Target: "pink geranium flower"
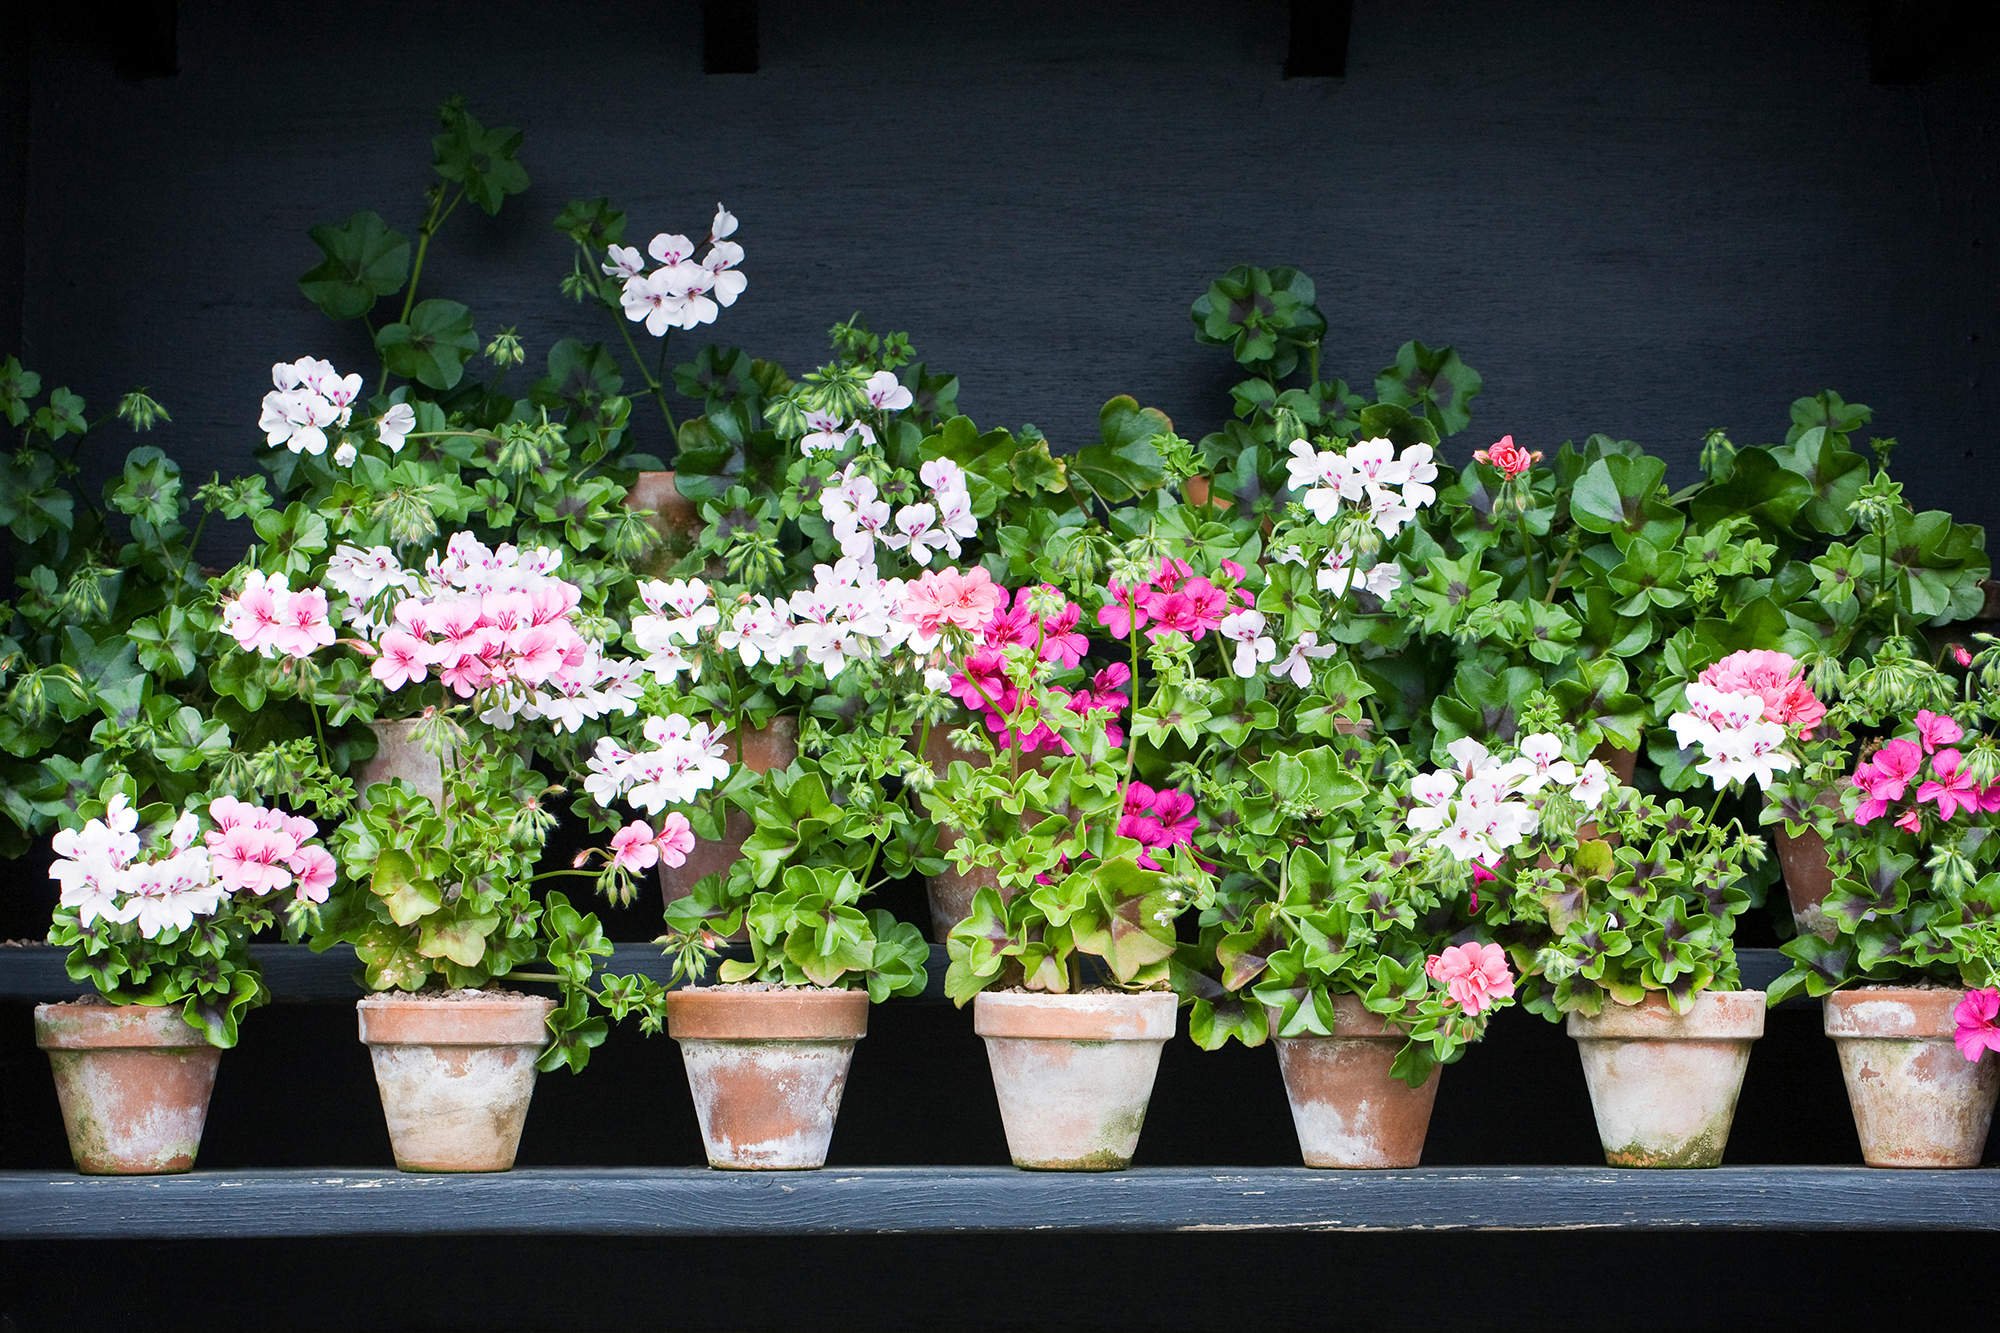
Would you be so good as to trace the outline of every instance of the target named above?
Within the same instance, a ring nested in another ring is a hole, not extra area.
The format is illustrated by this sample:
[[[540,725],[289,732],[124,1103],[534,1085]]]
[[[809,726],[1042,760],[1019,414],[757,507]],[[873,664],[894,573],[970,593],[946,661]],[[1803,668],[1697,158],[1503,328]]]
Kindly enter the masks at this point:
[[[1941,715],[1928,710],[1921,710],[1914,716],[1924,754],[1932,754],[1941,746],[1949,746],[1962,739],[1965,733],[1957,722],[1947,715]]]
[[[391,692],[411,683],[420,683],[426,679],[430,662],[430,648],[414,635],[398,629],[391,629],[384,634],[378,645],[378,654],[370,668],[371,675]]]
[[[336,864],[332,855],[323,848],[315,846],[303,846],[288,860],[287,865],[294,875],[295,896],[300,902],[326,903],[336,875]]]
[[[998,712],[1012,712],[1016,703],[1016,691],[1006,676],[1004,653],[994,646],[974,649],[966,658],[963,670],[952,675],[949,691],[970,709]]]
[[[1921,826],[1921,819],[1919,813],[1914,807],[1894,821],[1894,826],[1914,835],[1920,832]]]
[[[1984,988],[1969,991],[1954,1009],[1954,1041],[1967,1061],[1978,1061],[1987,1050],[2000,1051],[2000,989]]]
[[[1444,985],[1452,1001],[1470,1015],[1476,1015],[1491,1007],[1494,1001],[1511,997],[1516,988],[1504,948],[1496,944],[1481,944],[1476,942],[1448,947],[1426,961],[1426,974]]]
[[[980,632],[998,611],[1005,597],[1005,591],[992,583],[991,577],[983,567],[976,566],[963,575],[954,569],[928,571],[907,587],[899,610],[902,618],[924,634],[937,635],[947,628],[955,628],[970,633]]]
[[[1935,801],[1941,818],[1949,820],[1960,810],[1976,814],[1980,805],[1979,786],[1960,766],[1962,757],[1957,749],[1944,749],[1932,757],[1931,766],[1934,780],[1923,783],[1917,791],[1918,802]]]
[[[1726,693],[1755,695],[1764,702],[1764,721],[1776,721],[1803,734],[1818,724],[1826,711],[1799,673],[1797,661],[1786,653],[1768,650],[1741,650],[1726,657],[1700,673],[1700,681]]]
[[[654,831],[645,820],[637,820],[616,831],[610,839],[614,865],[620,869],[636,873],[653,867],[659,861],[661,853]]]
[[[687,817],[679,812],[670,812],[662,822],[662,827],[655,841],[661,861],[669,867],[677,868],[683,865],[694,848],[696,840]]]
[[[1915,743],[1907,740],[1893,740],[1882,746],[1871,759],[1858,764],[1850,782],[1868,795],[1857,809],[1854,818],[1855,824],[1864,825],[1886,813],[1889,803],[1903,798],[1909,784],[1923,768],[1923,754]]]

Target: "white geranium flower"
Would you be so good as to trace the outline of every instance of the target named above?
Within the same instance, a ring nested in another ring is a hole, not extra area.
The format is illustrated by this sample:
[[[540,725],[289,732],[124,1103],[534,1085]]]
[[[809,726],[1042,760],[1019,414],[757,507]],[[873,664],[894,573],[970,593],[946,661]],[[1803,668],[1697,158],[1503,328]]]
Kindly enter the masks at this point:
[[[864,386],[864,393],[872,408],[884,411],[898,411],[910,407],[914,401],[911,391],[899,382],[894,372],[889,370],[881,370],[872,374]]]
[[[601,264],[600,268],[605,275],[625,279],[637,276],[644,271],[644,258],[636,247],[612,244],[607,247],[607,255],[611,262]]]
[[[378,421],[378,435],[382,444],[394,454],[400,453],[408,435],[414,428],[416,423],[414,408],[405,402],[392,405]]]

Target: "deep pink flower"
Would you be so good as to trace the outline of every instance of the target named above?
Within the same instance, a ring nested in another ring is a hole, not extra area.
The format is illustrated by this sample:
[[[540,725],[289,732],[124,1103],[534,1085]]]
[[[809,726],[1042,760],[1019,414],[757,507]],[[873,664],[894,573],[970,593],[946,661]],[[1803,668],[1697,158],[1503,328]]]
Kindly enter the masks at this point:
[[[1978,1061],[1987,1050],[2000,1051],[2000,989],[1984,988],[1969,991],[1954,1009],[1954,1041],[1967,1061]]]
[[[1483,862],[1475,859],[1472,864],[1474,885],[1495,881],[1499,877]],[[1476,911],[1476,893],[1474,909]]]
[[[1230,598],[1206,578],[1198,576],[1184,580],[1174,592],[1147,592],[1143,606],[1156,623],[1147,632],[1149,639],[1169,631],[1177,631],[1198,642],[1210,631],[1218,629],[1222,620],[1230,611]]]
[[[1928,710],[1921,710],[1914,716],[1924,754],[1932,754],[1941,746],[1949,746],[1962,739],[1965,733],[1957,722],[1947,715],[1941,715]]]
[[[696,840],[687,817],[678,811],[667,813],[655,842],[660,858],[668,867],[677,868],[683,865],[694,848]]]
[[[1797,661],[1786,653],[1768,650],[1743,650],[1729,655],[1700,673],[1699,681],[1727,693],[1750,694],[1759,697],[1764,705],[1763,720],[1776,721],[1803,734],[1818,724],[1826,711],[1799,673]]]
[[[999,648],[984,647],[975,649],[965,658],[964,670],[953,675],[950,684],[950,692],[970,709],[1007,712],[1014,711],[1017,692],[1006,676],[1004,655]]]
[[[1950,647],[1953,656],[1958,665],[1963,668],[1969,668],[1972,664],[1973,659],[1971,654],[1960,645],[1953,643]]]
[[[1512,997],[1516,988],[1504,948],[1496,944],[1475,943],[1447,947],[1427,960],[1426,971],[1431,978],[1444,984],[1451,1000],[1469,1015],[1476,1015],[1491,1007],[1494,1000]]]
[[[616,831],[610,839],[614,866],[635,873],[652,867],[659,861],[661,853],[654,831],[647,822],[639,819]]]
[[[1186,561],[1173,558],[1164,558],[1155,573],[1152,585],[1161,592],[1170,593],[1176,590],[1182,581],[1188,578],[1191,573],[1191,567]]]
[[[1129,637],[1135,628],[1144,628],[1148,622],[1148,616],[1140,599],[1143,590],[1129,587],[1115,580],[1109,580],[1105,588],[1105,603],[1097,613],[1097,622],[1110,630],[1114,637],[1122,639]]]
[[[2000,812],[2000,780],[1978,789],[1978,796],[1981,813],[1993,813]]]
[[[1903,798],[1909,784],[1923,768],[1923,754],[1915,743],[1907,740],[1893,740],[1882,746],[1871,760],[1858,764],[1850,782],[1866,793],[1868,797],[1855,812],[1854,823],[1865,825],[1886,812],[1889,803]]]
[[[1914,806],[1893,822],[1895,826],[1913,835],[1919,833],[1921,828],[1921,819],[1918,811]]]
[[[1127,786],[1123,800],[1123,812],[1127,815],[1138,815],[1151,808],[1155,799],[1155,791],[1145,784],[1135,781]]]
[[[1960,810],[1975,814],[1979,807],[1979,787],[1968,773],[1961,771],[1961,754],[1955,749],[1945,749],[1932,756],[1931,765],[1934,780],[1923,783],[1917,791],[1917,801],[1936,801],[1941,818],[1949,820]]]

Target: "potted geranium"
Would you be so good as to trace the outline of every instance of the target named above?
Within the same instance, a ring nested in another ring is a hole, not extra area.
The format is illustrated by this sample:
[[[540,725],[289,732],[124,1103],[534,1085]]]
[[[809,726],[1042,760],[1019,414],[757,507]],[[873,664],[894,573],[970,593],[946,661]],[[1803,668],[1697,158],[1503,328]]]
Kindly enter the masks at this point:
[[[94,986],[96,998],[35,1007],[36,1043],[48,1052],[74,1160],[86,1175],[187,1172],[195,1161],[221,1051],[235,1045],[242,1014],[269,998],[247,943],[283,913],[295,924],[302,908],[325,900],[336,873],[332,856],[318,843],[315,821],[222,795],[190,798],[186,810],[162,802],[136,808],[137,782],[119,773],[80,807],[75,823],[56,831],[51,875],[62,887],[49,942],[66,948],[69,976]]]
[[[2000,1085],[2000,1060],[1993,1057],[1993,987],[2000,978],[2000,940],[1992,923],[2000,902],[1994,824],[2000,805],[2000,765],[1985,726],[1994,714],[1978,682],[1995,657],[1991,647],[1981,654],[1961,702],[1883,720],[1889,735],[1862,743],[1842,788],[1827,851],[1831,885],[1820,905],[1827,932],[1804,933],[1783,947],[1795,965],[1772,986],[1773,1001],[1799,991],[1824,998],[1826,1032],[1836,1041],[1865,1162],[1880,1167],[1961,1167],[1979,1164]]]
[[[1442,878],[1493,875],[1484,921],[1522,969],[1521,1003],[1552,1021],[1565,1019],[1578,1045],[1608,1164],[1624,1166],[1712,1166],[1720,1163],[1752,1040],[1762,1034],[1766,997],[1740,988],[1732,937],[1735,918],[1750,902],[1740,883],[1746,863],[1763,853],[1761,840],[1677,800],[1663,802],[1620,784],[1555,730],[1562,713],[1546,696],[1532,696],[1519,743],[1491,751],[1468,738],[1452,743],[1452,767],[1414,779],[1409,826],[1427,834],[1425,873]]]

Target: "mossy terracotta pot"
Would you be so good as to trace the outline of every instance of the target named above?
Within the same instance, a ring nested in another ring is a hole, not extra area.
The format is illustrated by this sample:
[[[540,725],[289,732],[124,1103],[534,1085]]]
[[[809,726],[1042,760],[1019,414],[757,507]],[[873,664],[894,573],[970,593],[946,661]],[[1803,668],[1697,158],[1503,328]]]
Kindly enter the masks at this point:
[[[1419,1165],[1442,1068],[1434,1066],[1427,1081],[1413,1089],[1389,1071],[1408,1038],[1352,995],[1334,995],[1334,1034],[1273,1038],[1305,1166],[1317,1168],[1407,1168]],[[1274,1032],[1279,1011],[1266,1009]]]
[[[48,1054],[73,1158],[80,1173],[96,1175],[164,1174],[190,1171],[197,1155],[221,1054],[174,1006],[63,1003],[38,1005],[34,1012],[35,1043]]]
[[[856,1043],[866,1032],[868,1005],[867,991],[778,988],[758,991],[716,986],[675,989],[667,994],[667,1031],[680,1045],[710,1167],[733,1170],[797,1170],[821,1168],[825,1162]]]
[[[1087,1171],[1127,1169],[1137,1147],[1163,1047],[1176,1029],[1177,1001],[1172,992],[1050,994],[985,991],[974,999],[974,1030],[985,1042],[1012,1163],[1025,1169]]]
[[[368,724],[376,739],[376,753],[362,764],[354,776],[357,792],[364,794],[370,785],[400,779],[408,781],[440,808],[443,804],[443,767],[440,757],[427,751],[415,737],[418,719],[374,720]]]
[[[1650,992],[1638,1006],[1624,1006],[1607,1001],[1599,1015],[1569,1014],[1567,1030],[1577,1042],[1607,1164],[1622,1167],[1714,1167],[1721,1163],[1753,1041],[1763,1033],[1766,1007],[1762,991],[1707,992],[1698,993],[1691,1013],[1675,1014],[1662,995]]]
[[[549,1039],[546,1021],[555,1001],[535,996],[457,991],[450,996],[396,995],[372,996],[357,1002],[359,1038],[368,1045],[397,1166],[407,1172],[504,1172],[513,1166],[536,1079],[536,1058]]]
[[[1816,830],[1808,829],[1796,837],[1788,833],[1782,821],[1773,826],[1773,836],[1796,929],[1800,934],[1814,933],[1829,941],[1838,938],[1838,928],[1822,907],[1832,888],[1833,878],[1825,840]],[[1827,790],[1819,794],[1819,804],[1838,809],[1839,797],[1837,791]]]
[[[679,493],[674,470],[638,472],[624,502],[626,508],[650,513],[649,525],[661,538],[660,542],[642,557],[635,571],[644,577],[661,577],[686,557],[699,541],[704,525],[697,506]]]
[[[1865,1163],[1873,1167],[1960,1168],[1980,1165],[2000,1087],[2000,1056],[1986,1051],[1977,1062],[1965,1060],[1953,1041],[1955,1007],[1967,992],[1961,989],[1880,987],[1835,992],[1824,997],[1824,1028],[1835,1041]]]
[[[658,870],[665,906],[689,895],[695,883],[712,874],[727,874],[741,856],[743,845],[755,828],[749,813],[730,807],[725,814],[724,833],[720,839],[698,839],[681,867],[671,867],[662,862]],[[739,742],[737,731],[725,733],[726,757],[731,764],[742,763],[758,774],[789,767],[797,758],[797,718],[778,715],[763,727],[745,728]],[[740,929],[727,938],[735,942],[747,942],[747,931]]]

